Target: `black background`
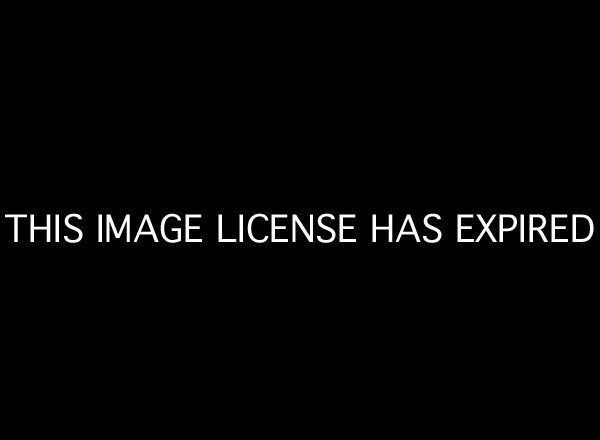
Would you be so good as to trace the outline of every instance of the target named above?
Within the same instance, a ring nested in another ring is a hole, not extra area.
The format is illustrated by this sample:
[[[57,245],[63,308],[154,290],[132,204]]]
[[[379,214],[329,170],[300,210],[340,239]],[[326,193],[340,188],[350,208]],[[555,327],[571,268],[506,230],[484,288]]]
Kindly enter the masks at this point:
[[[597,335],[594,275],[597,241],[586,245],[518,246],[461,246],[455,243],[453,219],[457,213],[585,213],[597,219],[593,154],[597,94],[591,30],[580,17],[549,20],[539,15],[451,11],[310,14],[237,10],[218,15],[211,11],[153,15],[120,13],[100,20],[99,12],[63,22],[29,12],[7,34],[3,63],[3,109],[2,212],[42,213],[151,212],[201,213],[209,218],[219,212],[355,212],[361,214],[361,244],[318,247],[271,246],[259,248],[178,247],[14,246],[3,240],[3,324],[11,413],[22,416],[37,408],[53,426],[82,420],[88,426],[108,427],[114,421],[133,420],[135,426],[174,430],[187,421],[203,426],[207,419],[226,429],[273,428],[281,422],[288,433],[328,420],[331,430],[401,428],[407,419],[427,430],[473,428],[481,421],[488,430],[511,429],[515,422],[532,421],[531,427],[573,428],[573,413],[582,421],[588,412],[585,398],[593,392],[593,342]],[[365,221],[373,213],[440,213],[447,222],[444,241],[438,246],[371,247]]]

